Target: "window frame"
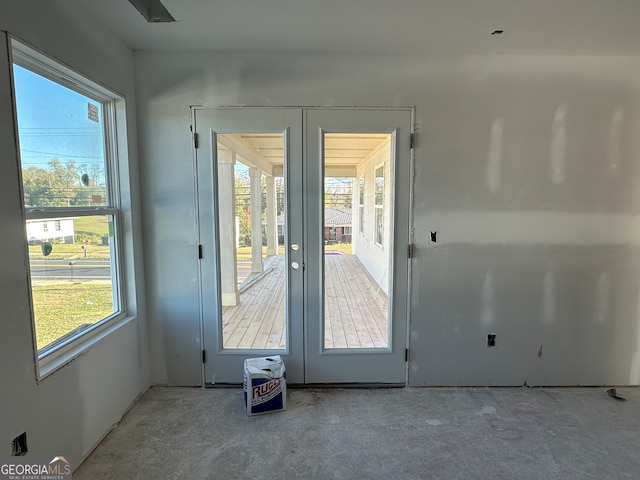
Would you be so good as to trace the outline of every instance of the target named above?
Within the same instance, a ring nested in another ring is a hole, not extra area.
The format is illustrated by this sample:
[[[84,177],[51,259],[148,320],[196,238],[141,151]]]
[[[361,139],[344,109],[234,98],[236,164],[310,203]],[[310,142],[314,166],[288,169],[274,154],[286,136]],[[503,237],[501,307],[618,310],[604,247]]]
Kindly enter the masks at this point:
[[[11,78],[13,86],[13,97],[15,117],[15,138],[19,146],[20,138],[16,106],[14,69],[12,65],[17,65],[62,86],[78,93],[102,105],[105,181],[105,206],[41,207],[28,207],[22,203],[24,234],[28,220],[64,219],[91,216],[111,217],[113,229],[113,240],[110,246],[110,258],[113,313],[72,335],[64,334],[45,348],[38,350],[37,346],[32,284],[30,271],[27,271],[34,354],[37,381],[53,373],[82,353],[91,345],[108,334],[129,317],[124,256],[125,247],[123,229],[124,213],[120,182],[128,180],[120,175],[123,160],[128,163],[128,158],[120,158],[126,151],[125,98],[110,90],[54,59],[47,56],[14,37],[10,37]],[[25,199],[22,173],[22,158],[18,147],[17,158],[21,197]],[[26,249],[26,265],[30,265],[29,254]],[[119,138],[124,140],[124,146],[119,142]]]

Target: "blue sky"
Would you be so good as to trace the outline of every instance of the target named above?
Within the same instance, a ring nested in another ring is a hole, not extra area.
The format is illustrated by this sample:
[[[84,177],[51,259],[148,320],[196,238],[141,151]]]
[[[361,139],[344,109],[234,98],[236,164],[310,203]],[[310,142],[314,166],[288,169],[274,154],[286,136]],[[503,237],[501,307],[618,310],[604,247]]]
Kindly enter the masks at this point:
[[[34,166],[45,168],[51,159],[56,158],[65,163],[72,160],[79,166],[83,164],[97,164],[104,170],[104,150],[102,132],[102,105],[98,102],[14,64],[14,74],[21,157],[23,169]],[[88,102],[98,107],[99,123],[88,119]]]

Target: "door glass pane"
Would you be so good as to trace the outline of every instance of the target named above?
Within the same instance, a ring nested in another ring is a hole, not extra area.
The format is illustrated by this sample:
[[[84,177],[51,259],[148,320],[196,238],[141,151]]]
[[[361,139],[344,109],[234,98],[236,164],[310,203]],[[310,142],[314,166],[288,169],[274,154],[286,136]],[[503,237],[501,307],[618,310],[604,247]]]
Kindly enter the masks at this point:
[[[217,134],[217,208],[218,216],[219,276],[222,306],[222,328],[223,349],[286,349],[286,293],[284,244],[287,233],[285,207],[284,150],[284,137],[282,133],[266,134],[262,133],[250,134]]]
[[[392,160],[392,143],[390,134],[332,134],[324,134],[324,216],[323,220],[324,268],[324,348],[329,349],[387,348],[389,344],[389,324],[388,291],[391,284],[390,277],[391,251],[389,247],[392,204],[391,186],[385,183],[391,178]],[[354,230],[359,234],[353,235]]]

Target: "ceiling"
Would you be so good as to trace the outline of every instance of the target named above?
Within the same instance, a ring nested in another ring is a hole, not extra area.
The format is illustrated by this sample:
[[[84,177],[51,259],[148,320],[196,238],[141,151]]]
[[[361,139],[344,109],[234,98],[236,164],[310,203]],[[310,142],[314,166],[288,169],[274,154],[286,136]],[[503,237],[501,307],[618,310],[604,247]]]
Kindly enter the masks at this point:
[[[479,53],[599,54],[608,55],[640,55],[640,0],[330,0],[166,0],[162,2],[177,21],[173,23],[148,23],[127,0],[75,0],[135,50],[206,50],[231,52],[424,53],[438,54]],[[503,35],[490,35],[496,29],[504,30]]]

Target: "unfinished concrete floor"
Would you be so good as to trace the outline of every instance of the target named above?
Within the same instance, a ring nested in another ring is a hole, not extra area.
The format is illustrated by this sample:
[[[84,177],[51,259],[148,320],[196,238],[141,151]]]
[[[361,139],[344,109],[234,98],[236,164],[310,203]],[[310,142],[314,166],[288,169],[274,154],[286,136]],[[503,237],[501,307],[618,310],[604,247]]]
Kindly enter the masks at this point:
[[[287,411],[252,417],[245,416],[240,389],[151,388],[74,475],[74,480],[121,479],[346,479],[448,479],[640,479],[640,389],[618,387],[618,394],[627,398],[626,403],[607,396],[605,388],[384,389],[289,389]]]

